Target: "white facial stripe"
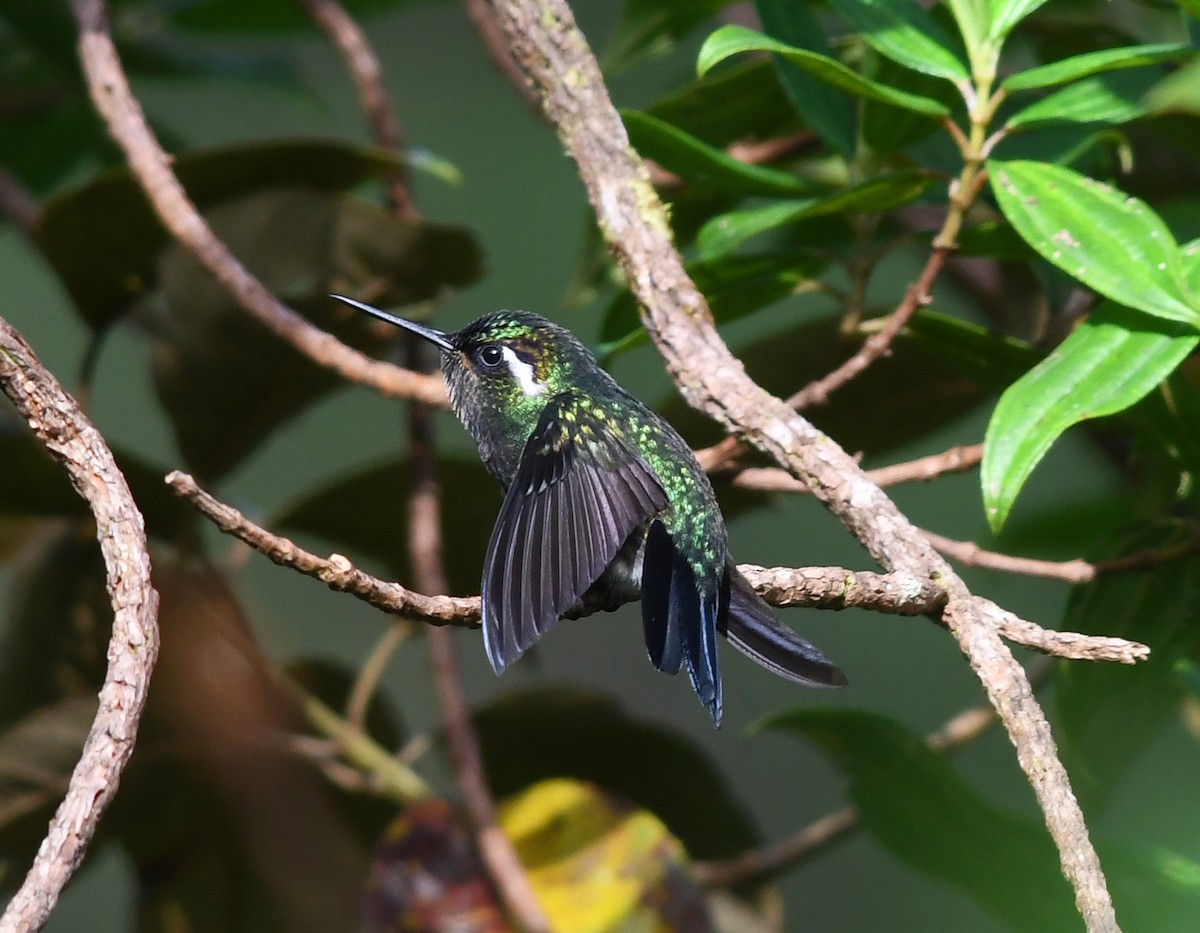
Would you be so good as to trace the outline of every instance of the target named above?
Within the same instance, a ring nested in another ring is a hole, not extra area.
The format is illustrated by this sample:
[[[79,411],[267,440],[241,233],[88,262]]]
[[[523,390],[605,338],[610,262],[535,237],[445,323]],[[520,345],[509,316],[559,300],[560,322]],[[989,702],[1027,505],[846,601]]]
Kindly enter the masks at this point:
[[[545,391],[546,386],[536,380],[534,368],[530,363],[520,358],[510,346],[501,346],[503,357],[510,372],[526,397],[538,396]]]

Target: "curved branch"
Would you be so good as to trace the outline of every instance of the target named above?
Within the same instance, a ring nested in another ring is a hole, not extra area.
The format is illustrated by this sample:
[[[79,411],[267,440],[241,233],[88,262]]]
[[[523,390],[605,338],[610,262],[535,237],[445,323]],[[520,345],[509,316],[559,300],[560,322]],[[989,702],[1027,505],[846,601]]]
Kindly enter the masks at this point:
[[[313,360],[336,371],[346,379],[372,387],[384,395],[416,399],[438,407],[447,404],[441,377],[415,373],[371,358],[347,346],[280,302],[228,249],[207,224],[170,168],[170,159],[157,142],[136,99],[132,95],[109,31],[105,0],[71,0],[80,31],[79,50],[86,80],[94,105],[107,124],[110,133],[125,154],[130,169],[166,229],[203,266],[208,269],[246,311],[282,339]]]
[[[100,692],[98,709],[64,798],[52,820],[29,873],[0,920],[0,932],[39,930],[48,918],[64,885],[82,860],[100,818],[116,792],[122,772],[132,752],[159,646],[157,623],[158,595],[150,583],[150,562],[142,517],[104,439],[9,323],[0,318],[0,384],[51,455],[65,467],[77,491],[88,501],[96,520],[97,534],[106,567],[106,583],[115,612],[106,675]]]
[[[564,0],[491,0],[515,56],[540,94],[544,110],[576,164],[601,228],[642,310],[644,322],[676,385],[690,405],[716,418],[805,482],[887,571],[901,570],[939,583],[955,608],[950,627],[1006,726],[1059,849],[1063,872],[1075,889],[1077,905],[1090,930],[1115,930],[1117,926],[1106,882],[1066,776],[1056,758],[1052,738],[1024,672],[980,611],[980,605],[946,562],[850,456],[781,401],[754,384],[716,332],[706,300],[688,276],[671,240],[669,218],[649,179],[647,168],[631,147],[593,55]],[[1053,759],[1056,769],[1040,766],[1046,755]]]

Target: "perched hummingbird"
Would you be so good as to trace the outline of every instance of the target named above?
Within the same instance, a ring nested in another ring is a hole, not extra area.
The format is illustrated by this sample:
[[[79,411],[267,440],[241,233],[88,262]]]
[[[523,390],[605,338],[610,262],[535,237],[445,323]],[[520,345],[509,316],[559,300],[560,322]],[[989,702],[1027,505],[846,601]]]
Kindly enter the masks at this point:
[[[846,676],[816,648],[780,623],[728,557],[726,528],[710,482],[684,440],[667,422],[620,387],[573,334],[541,316],[516,310],[485,314],[456,332],[444,333],[335,294],[339,300],[421,336],[438,347],[451,406],[475,440],[485,466],[507,491],[486,554],[482,583],[482,626],[486,653],[499,674],[562,617],[575,618],[641,598],[645,644],[655,668],[674,675],[685,665],[693,687],[719,727],[722,699],[716,633],[766,668],[788,679],[814,687],[843,687]]]

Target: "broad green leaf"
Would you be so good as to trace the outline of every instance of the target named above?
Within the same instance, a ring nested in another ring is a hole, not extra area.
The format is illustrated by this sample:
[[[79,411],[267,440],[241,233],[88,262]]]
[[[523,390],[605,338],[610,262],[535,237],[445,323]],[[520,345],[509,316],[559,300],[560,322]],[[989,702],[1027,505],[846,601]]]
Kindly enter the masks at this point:
[[[1018,340],[995,333],[975,324],[928,309],[922,309],[911,318],[904,331],[906,335],[929,347],[938,357],[955,366],[987,390],[999,390],[1011,385],[1013,381],[1029,370],[1042,357],[1036,349]]]
[[[807,256],[766,254],[767,255],[724,256],[709,260],[694,260],[685,265],[690,277],[705,295],[716,322],[724,324],[754,312],[812,284],[824,267],[824,262]],[[611,302],[605,311],[597,354],[607,359],[645,342],[647,338],[638,316],[638,306],[629,290],[624,288]]]
[[[669,52],[679,41],[733,2],[733,0],[625,0],[612,34],[600,56],[602,66],[606,72],[619,70],[644,57]]]
[[[634,111],[622,111],[621,115],[632,143],[642,156],[651,159],[688,182],[708,189],[746,195],[803,195],[813,190],[813,186],[782,170],[742,162],[703,142],[681,130],[647,114]]]
[[[1059,857],[1042,823],[1010,814],[980,797],[950,763],[900,723],[876,714],[845,710],[804,709],[771,716],[761,726],[798,733],[823,748],[849,781],[849,792],[866,830],[902,862],[962,890],[1012,929],[1044,932],[1077,930],[1081,924],[1060,869]],[[1191,929],[1200,906],[1200,865],[1171,851],[1118,846],[1098,837],[1096,843],[1116,908],[1127,928],[1180,933]],[[1063,661],[1072,670],[1106,670],[1117,677],[1129,669]],[[1104,724],[1109,745],[1119,754],[1126,733],[1113,731],[1113,722]],[[1184,818],[1191,814],[1185,781],[1179,781],[1183,800],[1173,808]]]
[[[367,467],[360,472],[333,479],[325,486],[312,490],[271,517],[270,526],[288,534],[304,533],[315,535],[354,555],[365,554],[385,565],[401,582],[413,579],[402,529],[412,482],[411,467],[405,461]],[[501,502],[501,492],[476,456],[469,459],[443,459],[438,468],[443,489],[442,520],[444,539],[453,543],[455,559],[446,563],[451,591],[460,594],[478,593],[483,559],[493,520]]]
[[[541,688],[509,694],[486,705],[475,714],[485,766],[496,796],[510,796],[546,778],[567,777],[590,782],[627,798],[656,815],[683,843],[693,859],[729,857],[756,843],[752,824],[724,778],[698,746],[684,736],[626,713],[616,701],[577,689]]]
[[[47,201],[35,235],[38,244],[63,281],[81,314],[93,328],[100,329],[127,312],[134,301],[144,296],[155,280],[157,255],[170,239],[127,169],[113,170]],[[396,168],[395,158],[385,151],[328,141],[273,141],[178,155],[173,166],[193,202],[202,209],[259,189],[293,185],[328,191],[345,191]]]
[[[1051,122],[1098,123],[1117,125],[1143,116],[1149,110],[1143,100],[1145,93],[1154,82],[1156,77],[1149,75],[1126,75],[1121,77],[1134,80],[1114,80],[1115,76],[1099,75],[1081,80],[1020,110],[1007,120],[1006,127],[1011,131]]]
[[[989,37],[995,41],[1003,41],[1016,25],[1044,4],[1048,0],[992,0],[991,16],[992,21],[988,31]]]
[[[701,889],[687,874],[685,849],[653,813],[637,807],[628,800],[588,783],[558,777],[542,781],[499,804],[499,823],[512,843],[553,929],[583,933],[608,933],[615,930],[713,930]]]
[[[1061,875],[1057,854],[1045,828],[1014,816],[982,800],[944,757],[930,750],[923,740],[896,721],[877,714],[856,711],[812,708],[783,713],[766,719],[759,727],[798,733],[823,749],[849,781],[848,789],[865,829],[902,862],[958,888],[1015,929],[1047,931],[1073,929],[1078,923],[1069,888]]]
[[[1134,639],[1151,647],[1150,658],[1132,667],[1059,662],[1055,670],[1055,699],[1062,726],[1058,737],[1077,792],[1089,812],[1098,811],[1119,789],[1118,780],[1139,762],[1139,754],[1177,713],[1188,688],[1175,672],[1179,664],[1200,662],[1200,628],[1194,623],[1200,612],[1200,560],[1179,557],[1150,562],[1140,569],[1104,575],[1072,589],[1062,624],[1066,630]],[[1125,527],[1118,535],[1108,535],[1087,553],[1088,560],[1100,561],[1180,548],[1195,539],[1196,529],[1183,522],[1162,522]]]
[[[654,102],[646,111],[651,116],[684,130],[711,145],[721,147],[748,139],[766,139],[796,133],[801,127],[795,111],[781,86],[772,61],[768,59],[747,59],[694,80],[680,90]]]
[[[954,82],[967,82],[971,78],[967,67],[952,50],[953,41],[918,3],[904,0],[834,0],[833,6],[850,20],[866,41],[881,54],[911,69]]]
[[[1036,162],[988,161],[989,181],[999,204],[1009,222],[1042,257],[1106,297],[1159,318],[1200,326],[1200,303],[1184,280],[1181,254],[1169,229],[1144,202],[1064,167]]]
[[[717,30],[706,40],[699,53],[697,71],[702,75],[723,60],[743,52],[764,51],[778,55],[827,83],[861,97],[872,99],[935,117],[949,115],[949,109],[939,101],[899,91],[866,78],[831,58],[788,45],[741,26],[727,25]]]
[[[851,100],[841,91],[788,60],[773,56],[770,63],[794,110],[821,140],[844,159],[851,159],[856,149],[858,120]],[[833,54],[821,22],[808,4],[781,0],[755,0],[754,4],[763,32],[777,41],[830,58]]]
[[[764,232],[786,226],[808,218],[844,212],[869,212],[885,210],[915,200],[930,186],[933,178],[922,172],[913,170],[900,172],[840,191],[831,192],[822,196],[785,201],[731,212],[713,217],[697,234],[697,243],[702,259],[712,259],[730,253],[750,238]]]
[[[987,41],[992,29],[992,13],[990,0],[946,0],[946,4],[949,8],[957,24],[973,70],[977,70],[983,57],[989,54]]]
[[[1011,92],[1068,83],[1089,75],[1112,70],[1143,66],[1185,56],[1193,50],[1186,44],[1148,44],[1115,49],[1106,49],[1082,54],[1014,74],[1004,80],[1001,87]]]
[[[984,457],[981,469],[985,512],[994,531],[1001,529],[1022,486],[1038,462],[1066,429],[1082,421],[1121,412],[1143,398],[1186,358],[1200,340],[1194,330],[1181,324],[1148,317],[1133,310],[1106,302],[1074,331],[1054,352],[1009,388],[1000,398],[986,431]]]

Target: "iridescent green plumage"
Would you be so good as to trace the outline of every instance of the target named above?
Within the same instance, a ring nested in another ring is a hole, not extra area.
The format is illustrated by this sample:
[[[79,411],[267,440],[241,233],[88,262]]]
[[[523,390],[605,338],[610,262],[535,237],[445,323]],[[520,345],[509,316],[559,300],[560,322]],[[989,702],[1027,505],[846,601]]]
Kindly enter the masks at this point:
[[[667,422],[620,387],[570,332],[537,315],[506,310],[485,315],[455,333],[444,334],[343,298],[346,302],[417,333],[437,345],[453,409],[475,439],[487,469],[507,491],[486,555],[482,586],[483,632],[488,657],[498,673],[512,663],[561,617],[578,617],[642,598],[644,637],[652,664],[670,674],[686,667],[694,690],[719,725],[722,701],[716,633],[774,673],[811,686],[842,686],[845,676],[815,648],[780,623],[739,573],[728,555],[725,528],[711,485],[686,443]]]

